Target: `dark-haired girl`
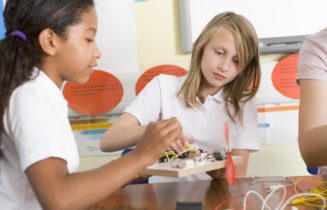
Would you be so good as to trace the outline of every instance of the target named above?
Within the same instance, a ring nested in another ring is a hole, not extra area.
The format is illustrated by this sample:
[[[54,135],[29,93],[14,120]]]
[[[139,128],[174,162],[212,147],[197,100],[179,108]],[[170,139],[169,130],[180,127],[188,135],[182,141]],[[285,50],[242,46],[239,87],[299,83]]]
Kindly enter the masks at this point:
[[[83,83],[87,81],[97,60],[101,54],[95,42],[95,38],[97,30],[97,17],[93,0],[8,0],[5,7],[4,18],[7,31],[4,39],[0,41],[0,119],[0,134],[1,146],[0,171],[0,208],[8,210],[67,209],[86,209],[107,196],[135,177],[139,171],[156,161],[161,153],[167,149],[171,143],[181,136],[181,127],[175,118],[151,124],[144,134],[144,138],[131,153],[98,169],[80,173],[76,173],[79,163],[79,158],[76,145],[67,116],[67,104],[61,93],[60,88],[66,80],[77,83]]]

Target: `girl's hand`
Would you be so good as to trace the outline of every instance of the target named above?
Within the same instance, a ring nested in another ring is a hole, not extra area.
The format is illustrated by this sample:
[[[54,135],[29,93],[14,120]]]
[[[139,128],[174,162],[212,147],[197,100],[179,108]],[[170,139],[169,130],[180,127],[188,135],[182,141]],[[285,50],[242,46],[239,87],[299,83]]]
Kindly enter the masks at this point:
[[[194,143],[194,140],[191,138],[187,137],[183,134],[182,133],[181,138],[174,142],[170,145],[170,149],[175,151],[177,153],[183,152],[186,149],[184,148],[190,144]]]
[[[182,135],[182,128],[180,124],[175,117],[169,119],[150,123],[147,127],[144,133],[142,138],[138,142],[133,152],[139,156],[141,162],[143,160],[148,165],[150,165],[157,161],[162,153],[164,153],[167,148],[174,142],[175,142],[179,139],[183,138]]]

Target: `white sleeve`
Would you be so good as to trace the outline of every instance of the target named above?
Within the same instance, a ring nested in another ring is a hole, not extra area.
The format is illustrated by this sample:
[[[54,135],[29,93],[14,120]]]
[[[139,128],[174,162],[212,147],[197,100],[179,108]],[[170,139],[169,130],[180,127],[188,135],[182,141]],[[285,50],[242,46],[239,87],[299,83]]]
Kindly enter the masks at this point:
[[[11,96],[8,112],[7,119],[9,131],[11,138],[14,142],[21,164],[22,171],[25,171],[27,167],[41,160],[51,157],[58,157],[66,161],[73,155],[76,159],[77,149],[75,150],[76,143],[69,125],[69,122],[65,113],[58,113],[61,109],[56,109],[59,104],[53,104],[42,91],[31,88],[25,88],[25,89],[17,91]]]
[[[257,109],[254,100],[250,100],[250,101],[245,102],[243,110],[243,122],[242,126],[239,127],[239,132],[235,140],[235,142],[233,142],[233,148],[236,149],[240,149],[259,150],[260,148],[260,142],[258,134],[258,128]]]
[[[326,53],[326,44],[321,44],[327,41],[325,37],[324,39],[312,40],[306,40],[304,41],[300,51],[299,54],[298,71],[298,75],[297,79],[312,79],[327,82],[327,67],[326,62],[327,58]]]
[[[125,110],[124,112],[130,113],[131,114],[135,116],[141,125],[146,125],[153,121],[158,121],[161,117],[161,86],[159,80],[159,76],[157,76],[152,79],[143,89],[139,94],[133,101]]]

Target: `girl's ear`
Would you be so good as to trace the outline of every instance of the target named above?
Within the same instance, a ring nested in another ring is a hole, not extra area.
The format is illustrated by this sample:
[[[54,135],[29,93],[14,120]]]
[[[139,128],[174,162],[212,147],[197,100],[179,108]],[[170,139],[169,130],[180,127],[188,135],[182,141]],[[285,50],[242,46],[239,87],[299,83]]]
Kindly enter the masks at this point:
[[[57,49],[59,43],[57,42],[59,41],[58,38],[59,38],[54,31],[49,28],[45,28],[47,29],[42,30],[40,34],[39,35],[39,41],[41,49],[45,52],[44,53],[50,56],[54,55],[56,53]]]

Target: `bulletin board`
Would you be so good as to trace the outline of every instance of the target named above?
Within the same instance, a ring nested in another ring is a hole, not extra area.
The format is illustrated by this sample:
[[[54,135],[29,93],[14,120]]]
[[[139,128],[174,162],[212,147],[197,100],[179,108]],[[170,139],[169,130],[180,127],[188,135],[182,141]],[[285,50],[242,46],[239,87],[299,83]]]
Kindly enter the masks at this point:
[[[289,0],[275,0],[271,1],[253,0],[179,0],[180,14],[180,23],[182,39],[182,47],[184,52],[190,52],[192,48],[192,44],[198,36],[206,24],[217,14],[224,11],[233,11],[246,17],[251,21],[255,28],[260,39],[261,54],[274,53],[283,53],[294,52],[300,48],[303,39],[306,35],[314,33],[327,26],[327,14],[325,11],[326,0],[307,1]]]

